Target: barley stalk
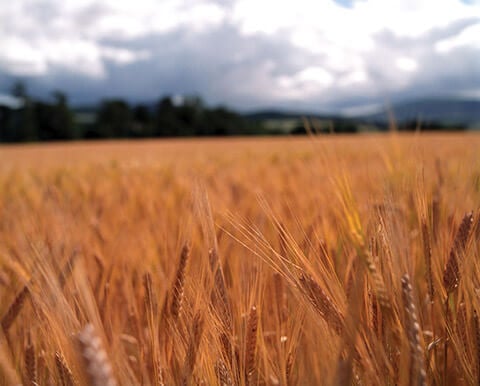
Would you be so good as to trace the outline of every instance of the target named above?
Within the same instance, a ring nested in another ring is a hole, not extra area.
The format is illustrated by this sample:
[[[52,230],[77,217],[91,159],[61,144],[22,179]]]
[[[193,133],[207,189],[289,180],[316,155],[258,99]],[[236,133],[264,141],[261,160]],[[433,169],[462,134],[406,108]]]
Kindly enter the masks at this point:
[[[74,265],[79,256],[79,252],[78,250],[74,250],[71,257],[68,260],[61,271],[58,279],[59,281],[60,288],[63,288],[65,284],[72,272],[74,267]]]
[[[231,307],[227,292],[224,276],[218,255],[215,249],[211,249],[209,252],[210,267],[214,270],[214,287],[211,293],[211,300],[214,307],[218,312],[221,321],[225,331],[231,334],[233,327]]]
[[[293,383],[293,375],[292,373],[294,361],[294,356],[293,351],[292,351],[288,353],[286,361],[285,369],[286,373],[285,374],[287,385],[292,385]]]
[[[421,227],[422,231],[423,248],[425,263],[425,267],[426,271],[425,276],[426,276],[429,298],[430,302],[433,302],[434,296],[434,290],[433,279],[431,258],[432,256],[432,252],[430,240],[430,237],[425,219],[423,218]]]
[[[157,309],[158,305],[157,301],[156,296],[153,289],[151,274],[148,272],[143,275],[143,282],[145,293],[144,302],[148,317],[151,318],[157,314]]]
[[[476,369],[477,380],[477,384],[480,385],[480,323],[478,315],[476,310],[474,310],[474,317],[473,315],[474,325],[475,335],[476,361],[475,365]]]

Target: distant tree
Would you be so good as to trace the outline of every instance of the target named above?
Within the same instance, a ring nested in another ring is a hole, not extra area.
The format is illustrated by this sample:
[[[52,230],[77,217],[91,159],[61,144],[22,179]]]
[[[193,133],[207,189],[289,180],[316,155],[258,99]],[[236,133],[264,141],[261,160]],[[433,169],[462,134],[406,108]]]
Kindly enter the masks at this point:
[[[152,115],[148,106],[141,104],[134,107],[133,112],[133,135],[140,137],[147,137],[152,135],[152,125],[153,127],[152,119]]]
[[[11,89],[11,95],[17,98],[23,99],[27,99],[28,98],[27,91],[25,84],[21,81],[17,80],[13,85]]]
[[[197,95],[188,95],[183,98],[183,102],[180,106],[187,106],[191,108],[199,113],[203,110],[205,109],[205,105],[201,97]]]
[[[333,122],[333,128],[335,133],[354,133],[358,132],[358,128],[356,123],[354,121],[341,119],[334,119]]]
[[[0,105],[0,142],[9,142],[13,140],[13,131],[15,127],[15,112],[11,109],[6,106]]]
[[[132,134],[133,124],[133,117],[131,109],[126,101],[118,99],[106,100],[101,103],[98,113],[97,118],[98,133],[101,138],[126,138]]]
[[[180,130],[179,135],[208,135],[208,128],[205,126],[203,121],[205,109],[202,99],[198,96],[186,96],[181,105],[177,107],[177,116],[180,123]]]
[[[35,117],[39,139],[44,140],[66,140],[74,138],[73,115],[68,106],[67,98],[65,94],[59,91],[52,92],[53,99],[53,103],[48,103],[44,101],[37,101],[33,102],[33,106],[35,113]]]
[[[207,129],[205,134],[210,135],[222,136],[229,135],[236,135],[247,134],[247,124],[244,118],[223,106],[208,110],[205,114],[204,121],[204,125]]]
[[[55,135],[53,127],[53,106],[43,101],[37,101],[33,103],[33,107],[35,114],[36,125],[37,125],[39,139],[44,140],[51,140],[55,139]]]
[[[66,94],[58,90],[53,92],[54,103],[53,110],[53,129],[54,135],[56,139],[72,139],[75,137],[74,132],[73,118],[73,114],[68,105],[68,99]]]
[[[172,136],[177,135],[180,131],[181,127],[181,123],[178,119],[177,113],[177,109],[173,103],[171,96],[165,96],[159,100],[155,107],[154,120],[154,136]]]
[[[21,81],[16,81],[12,87],[11,92],[12,96],[21,99],[23,103],[23,105],[18,115],[18,121],[15,132],[11,138],[15,141],[33,141],[38,140],[38,128],[36,122],[34,104],[32,100],[28,95],[26,85]]]
[[[8,103],[4,104],[0,104],[0,141],[5,142],[19,141],[18,134],[18,128],[23,114],[12,106],[11,107]],[[11,95],[15,97],[21,99],[18,97],[22,96],[22,100],[26,93],[25,86],[20,82],[16,82],[10,91]]]

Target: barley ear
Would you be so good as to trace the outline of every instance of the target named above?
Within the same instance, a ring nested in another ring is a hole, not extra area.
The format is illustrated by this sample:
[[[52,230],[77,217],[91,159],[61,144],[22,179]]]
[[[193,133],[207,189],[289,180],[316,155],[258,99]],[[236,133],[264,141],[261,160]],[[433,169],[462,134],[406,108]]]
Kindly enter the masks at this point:
[[[193,372],[203,331],[204,323],[203,316],[198,312],[193,319],[193,323],[192,330],[187,350],[186,356],[184,362],[184,367],[182,373],[182,385],[188,385]]]
[[[170,307],[170,314],[173,316],[174,320],[177,320],[181,311],[182,304],[184,291],[184,283],[186,271],[186,268],[190,253],[190,246],[187,244],[185,244],[182,249],[174,281],[172,288],[172,297]]]
[[[34,345],[31,339],[31,335],[29,332],[28,337],[28,342],[25,349],[25,364],[27,379],[29,385],[38,385],[37,362]]]
[[[446,264],[443,277],[443,284],[447,294],[453,292],[458,286],[460,279],[460,275],[459,260],[464,252],[468,241],[473,222],[473,211],[465,215],[457,231],[452,248],[450,252],[449,258]]]
[[[405,310],[406,328],[410,346],[410,385],[426,385],[426,374],[424,356],[424,352],[421,340],[421,329],[419,323],[412,293],[413,291],[411,284],[409,274],[404,274],[401,280],[402,286],[402,298]]]
[[[55,354],[55,362],[57,370],[59,374],[60,380],[60,386],[75,386],[77,383],[74,377],[73,373],[68,365],[65,358],[60,352],[56,351]]]
[[[252,306],[249,313],[248,317],[246,334],[245,343],[245,370],[246,384],[248,385],[252,383],[252,379],[255,371],[255,367],[257,339],[258,319],[257,308],[254,306]]]
[[[431,246],[430,237],[428,230],[427,224],[425,219],[422,219],[421,230],[422,228],[422,234],[423,248],[425,263],[425,275],[427,282],[429,298],[429,302],[433,302],[434,296],[434,290],[433,279],[431,258],[432,256],[432,250]]]
[[[4,333],[8,333],[7,332],[19,314],[29,293],[29,290],[27,286],[24,286],[22,290],[18,293],[14,300],[9,307],[4,315],[1,320],[2,330],[3,328]]]
[[[373,282],[373,287],[375,291],[376,298],[382,309],[387,310],[391,310],[391,305],[390,301],[383,277],[378,269],[377,265],[373,257],[368,250],[364,252],[367,267],[369,272],[372,278]]]
[[[219,386],[232,386],[233,384],[232,378],[228,369],[222,359],[216,361],[215,366],[215,371],[217,379]]]
[[[81,355],[84,361],[84,366],[85,372],[89,381],[89,386],[116,386],[117,384],[112,374],[112,369],[107,357],[106,353],[102,346],[100,338],[98,337],[92,324],[88,324],[78,335],[78,340],[81,350]]]
[[[313,306],[314,308],[327,323],[337,334],[340,334],[344,327],[344,318],[331,299],[313,278],[302,273],[299,278],[301,288]]]

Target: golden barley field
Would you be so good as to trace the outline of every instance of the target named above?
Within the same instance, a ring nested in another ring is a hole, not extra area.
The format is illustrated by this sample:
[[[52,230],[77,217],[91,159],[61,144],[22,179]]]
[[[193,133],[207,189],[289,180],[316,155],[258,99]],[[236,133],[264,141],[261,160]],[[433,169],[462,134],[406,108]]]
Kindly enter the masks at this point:
[[[480,383],[480,134],[394,134],[378,135],[148,141],[9,146],[0,146],[0,385],[471,385]]]

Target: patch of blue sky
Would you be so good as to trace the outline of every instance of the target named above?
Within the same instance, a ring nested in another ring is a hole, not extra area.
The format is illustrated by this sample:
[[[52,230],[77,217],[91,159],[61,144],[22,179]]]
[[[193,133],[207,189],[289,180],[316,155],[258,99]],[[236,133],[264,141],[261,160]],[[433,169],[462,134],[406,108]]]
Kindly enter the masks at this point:
[[[354,0],[334,0],[334,2],[344,7],[348,8],[352,8],[353,6]]]

